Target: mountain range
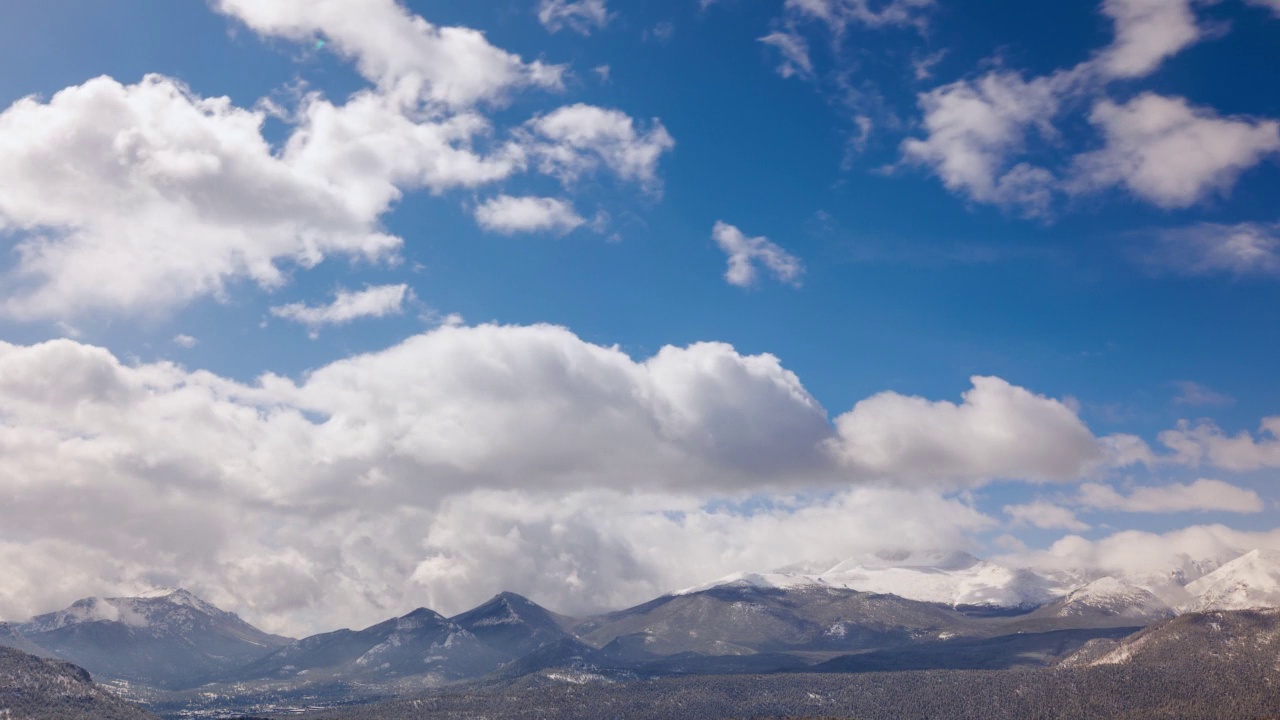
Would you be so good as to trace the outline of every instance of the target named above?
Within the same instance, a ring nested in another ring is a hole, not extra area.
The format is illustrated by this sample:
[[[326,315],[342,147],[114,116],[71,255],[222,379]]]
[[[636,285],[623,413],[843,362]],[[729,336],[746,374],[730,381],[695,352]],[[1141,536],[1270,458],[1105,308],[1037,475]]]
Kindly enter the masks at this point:
[[[524,677],[576,678],[582,682],[724,674],[960,670],[1087,666],[1124,653],[1130,635],[1199,613],[1280,606],[1280,553],[1252,551],[1176,586],[1182,603],[1167,603],[1171,591],[1144,578],[1052,576],[1003,567],[963,553],[884,554],[850,561],[795,566],[765,573],[740,573],[615,612],[580,619],[557,614],[519,595],[504,592],[473,609],[448,618],[424,607],[363,629],[328,632],[296,640],[266,633],[184,590],[164,589],[129,598],[85,598],[66,608],[15,624],[0,624],[0,644],[33,655],[75,663],[121,694],[169,715],[202,710],[259,711],[380,699],[461,682],[508,682]]]

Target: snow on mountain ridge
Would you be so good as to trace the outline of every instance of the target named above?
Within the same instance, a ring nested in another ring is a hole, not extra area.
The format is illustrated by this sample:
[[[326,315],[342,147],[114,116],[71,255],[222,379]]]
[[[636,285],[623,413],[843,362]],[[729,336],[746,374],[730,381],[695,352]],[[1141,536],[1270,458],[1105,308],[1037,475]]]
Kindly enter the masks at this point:
[[[1261,549],[1255,549],[1223,565],[1216,570],[1188,584],[1185,588],[1196,598],[1184,609],[1194,612],[1203,612],[1217,610],[1240,610],[1257,608],[1280,607],[1280,551]]]
[[[1127,581],[1111,576],[1105,576],[1072,591],[1056,604],[1056,617],[1084,616],[1097,613],[1111,616],[1146,620],[1173,615],[1174,611],[1170,606],[1149,590]]]
[[[889,594],[913,600],[951,605],[980,605],[1002,607],[1032,607],[1066,594],[1071,588],[1060,581],[1025,569],[1013,569],[982,560],[968,553],[954,551],[916,552],[884,552],[834,563],[824,572],[798,572],[794,570],[812,570],[816,565],[797,564],[773,573],[738,572],[708,583],[687,588],[672,594],[686,595],[722,586],[746,586],[789,590],[833,587],[880,594]]]

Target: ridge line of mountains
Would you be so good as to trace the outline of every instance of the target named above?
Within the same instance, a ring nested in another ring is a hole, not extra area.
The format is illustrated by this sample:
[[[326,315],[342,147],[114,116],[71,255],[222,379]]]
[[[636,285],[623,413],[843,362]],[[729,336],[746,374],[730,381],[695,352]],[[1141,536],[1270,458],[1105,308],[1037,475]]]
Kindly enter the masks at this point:
[[[76,664],[117,694],[164,712],[192,717],[234,709],[264,710],[378,700],[434,688],[541,676],[580,683],[651,678],[794,672],[835,673],[946,670],[982,670],[1116,664],[1127,660],[1123,639],[1191,614],[1280,606],[1280,553],[1254,550],[1189,580],[1171,575],[1155,584],[1108,576],[1082,582],[1007,569],[961,553],[892,556],[861,563],[834,563],[817,573],[801,566],[767,574],[739,574],[654,599],[632,608],[581,619],[558,614],[507,591],[472,609],[449,618],[424,607],[360,630],[342,629],[296,640],[269,634],[181,589],[156,591],[132,598],[85,598],[64,609],[15,624],[0,623],[0,647]]]

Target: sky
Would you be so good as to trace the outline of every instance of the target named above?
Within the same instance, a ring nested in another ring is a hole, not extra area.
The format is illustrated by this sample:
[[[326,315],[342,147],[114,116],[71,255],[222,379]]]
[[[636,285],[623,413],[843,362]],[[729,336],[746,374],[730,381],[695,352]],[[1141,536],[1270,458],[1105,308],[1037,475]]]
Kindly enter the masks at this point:
[[[1280,94],[1269,79],[1280,60],[1278,0],[1113,0],[1045,5],[1005,0],[191,0],[59,0],[0,9],[0,575],[0,618],[18,620],[84,598],[180,584],[270,630],[293,634],[367,625],[421,605],[454,614],[508,589],[570,614],[615,609],[724,575],[899,549],[963,548],[1004,563],[1105,573],[1161,572],[1279,544],[1280,386],[1274,381],[1280,299]]]

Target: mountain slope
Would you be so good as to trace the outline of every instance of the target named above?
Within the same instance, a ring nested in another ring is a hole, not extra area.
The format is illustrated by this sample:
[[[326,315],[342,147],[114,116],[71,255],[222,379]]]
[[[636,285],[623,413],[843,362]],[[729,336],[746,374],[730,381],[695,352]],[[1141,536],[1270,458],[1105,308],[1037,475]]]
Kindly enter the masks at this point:
[[[588,643],[625,656],[664,655],[691,653],[716,656],[803,650],[844,651],[900,644],[914,640],[967,632],[963,616],[947,608],[886,595],[874,595],[841,588],[812,586],[790,589],[760,587],[748,581],[690,593],[665,596],[631,609],[583,621],[572,629]]]
[[[32,644],[85,668],[101,679],[118,679],[163,688],[188,687],[215,673],[222,672],[259,658],[285,643],[287,639],[261,632],[232,613],[220,610],[184,590],[164,590],[133,598],[86,598],[61,611],[38,616],[16,628]]]
[[[1280,684],[1280,668],[1275,660],[1280,656],[1280,609],[1220,611],[1186,614],[1156,624],[1115,643],[1097,644],[1064,661],[1064,665],[1091,667],[1119,665],[1153,668],[1175,668],[1193,676],[1204,673],[1208,665],[1239,674],[1261,671]]]
[[[157,720],[154,716],[113,696],[93,683],[88,673],[79,667],[62,662],[43,659],[10,648],[0,647],[0,718],[16,720]]]
[[[1028,619],[1056,620],[1058,627],[1072,626],[1097,628],[1102,627],[1123,627],[1142,626],[1171,617],[1175,614],[1173,609],[1153,593],[1139,586],[1109,576],[1101,578],[1075,590],[1063,597],[1039,608],[1028,615]]]
[[[543,646],[574,638],[563,627],[572,624],[572,619],[551,612],[524,597],[514,593],[504,592],[478,607],[453,617],[450,621],[469,632],[481,642],[511,659],[519,658]]]
[[[16,627],[8,623],[0,622],[0,646],[14,649],[26,653],[43,657],[51,657],[51,653],[39,647],[18,632]]]
[[[1280,607],[1280,551],[1266,550],[1253,550],[1226,564],[1185,587],[1195,598],[1186,609],[1193,612],[1203,612],[1217,610],[1239,610],[1255,608]]]
[[[476,676],[492,671],[509,658],[479,641],[471,632],[428,609],[421,608],[402,617],[391,619],[359,631],[344,630],[312,636],[290,643],[267,656],[236,670],[223,679],[238,681],[295,679],[306,682],[342,680],[347,681],[379,682],[411,677],[428,677],[441,682]]]

